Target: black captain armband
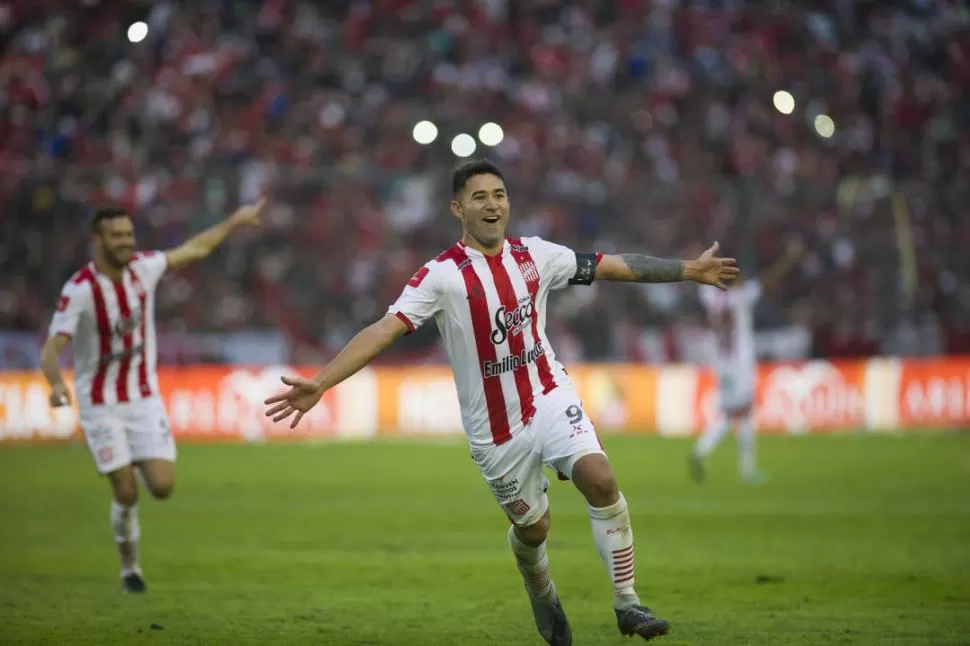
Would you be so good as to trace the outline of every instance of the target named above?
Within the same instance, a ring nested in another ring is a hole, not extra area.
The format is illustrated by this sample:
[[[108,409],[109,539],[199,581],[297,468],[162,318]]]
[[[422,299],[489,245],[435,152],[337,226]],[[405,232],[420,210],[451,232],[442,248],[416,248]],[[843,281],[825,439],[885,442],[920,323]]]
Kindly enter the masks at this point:
[[[568,282],[569,285],[589,285],[594,281],[597,262],[597,253],[576,253],[577,270],[575,274]]]

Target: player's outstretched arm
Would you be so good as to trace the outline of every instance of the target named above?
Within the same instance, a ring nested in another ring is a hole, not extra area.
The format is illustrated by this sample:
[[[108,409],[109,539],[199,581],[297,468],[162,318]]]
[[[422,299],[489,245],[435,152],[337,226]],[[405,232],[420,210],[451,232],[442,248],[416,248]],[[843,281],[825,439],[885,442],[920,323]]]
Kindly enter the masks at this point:
[[[226,238],[233,231],[241,226],[250,225],[255,226],[259,224],[261,216],[266,204],[266,197],[253,205],[247,205],[242,207],[220,223],[191,238],[179,246],[166,252],[167,267],[171,269],[177,269],[208,257]]]
[[[613,255],[604,255],[596,267],[595,279],[599,280],[654,283],[677,282],[686,280],[715,286],[721,289],[726,289],[726,284],[736,279],[740,272],[734,258],[721,258],[714,255],[720,245],[716,242],[695,260],[662,259],[642,254],[628,253]]]
[[[761,274],[761,284],[764,289],[770,289],[783,281],[792,270],[796,267],[804,252],[804,247],[800,242],[796,241],[789,244],[784,255]]]
[[[50,403],[52,407],[70,405],[70,395],[59,366],[59,357],[69,340],[66,335],[57,334],[46,341],[42,349],[40,365],[43,373],[51,388]]]
[[[296,414],[289,427],[295,428],[305,413],[315,406],[325,392],[334,387],[359,371],[395,341],[409,331],[407,325],[396,316],[389,314],[378,321],[359,332],[347,344],[329,364],[311,379],[298,378],[292,379],[283,377],[282,382],[291,388],[286,392],[266,399],[264,403],[271,407],[266,412],[266,417],[273,417],[273,421],[280,421]]]

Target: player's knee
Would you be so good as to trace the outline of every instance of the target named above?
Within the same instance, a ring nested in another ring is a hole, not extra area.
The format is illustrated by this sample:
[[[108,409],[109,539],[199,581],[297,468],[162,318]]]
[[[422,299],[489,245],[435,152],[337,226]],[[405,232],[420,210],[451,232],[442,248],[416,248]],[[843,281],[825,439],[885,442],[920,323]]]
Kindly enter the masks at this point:
[[[584,492],[589,504],[595,507],[606,507],[615,503],[619,497],[618,485],[612,472],[608,471],[604,473],[599,473],[589,480],[586,491]]]
[[[525,527],[517,527],[516,531],[522,541],[528,545],[537,546],[544,542],[549,533],[551,525],[551,518],[548,511],[535,522]]]
[[[137,503],[138,495],[137,489],[133,482],[131,483],[119,484],[113,487],[113,495],[116,502],[121,505],[128,507],[132,506]]]
[[[150,491],[153,497],[157,500],[164,500],[169,498],[172,496],[174,488],[174,481],[169,481],[167,482],[156,483],[151,486]]]
[[[588,503],[594,507],[606,507],[615,503],[619,497],[618,485],[608,462],[603,455],[591,455],[580,459],[573,470],[573,478],[577,486],[586,498]]]

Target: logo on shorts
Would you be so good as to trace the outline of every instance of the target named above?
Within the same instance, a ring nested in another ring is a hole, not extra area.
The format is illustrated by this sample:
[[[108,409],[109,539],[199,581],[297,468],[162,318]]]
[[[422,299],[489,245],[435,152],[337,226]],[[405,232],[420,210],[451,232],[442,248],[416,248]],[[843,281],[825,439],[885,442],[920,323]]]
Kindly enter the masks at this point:
[[[583,434],[588,433],[588,429],[581,425],[574,424],[572,427],[572,431],[567,439],[571,439],[579,435]]]
[[[109,446],[105,446],[98,449],[97,453],[99,462],[109,462],[113,457],[113,449]]]
[[[514,478],[507,482],[497,481],[491,481],[487,483],[495,496],[500,499],[509,497],[515,494],[519,490],[520,486],[519,482],[517,478]]]
[[[523,499],[518,499],[507,502],[501,504],[509,515],[514,516],[522,516],[529,512],[531,508]]]

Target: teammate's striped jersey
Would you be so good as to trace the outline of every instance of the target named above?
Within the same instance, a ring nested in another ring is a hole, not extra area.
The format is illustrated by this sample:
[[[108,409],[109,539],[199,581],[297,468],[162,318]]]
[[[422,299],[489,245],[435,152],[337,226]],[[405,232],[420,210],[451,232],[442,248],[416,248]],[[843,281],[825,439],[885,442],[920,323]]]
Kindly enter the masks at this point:
[[[167,266],[165,254],[160,252],[137,253],[123,272],[122,280],[115,281],[98,272],[93,261],[76,272],[63,288],[49,330],[49,336],[64,335],[72,339],[76,396],[80,407],[130,402],[148,398],[159,391],[156,371],[157,349],[154,316],[155,289]]]
[[[503,444],[522,429],[535,416],[535,397],[570,383],[565,371],[556,359],[545,332],[546,303],[550,291],[571,284],[590,284],[601,255],[577,254],[565,247],[533,237],[507,239],[500,254],[491,258],[460,242],[417,270],[389,312],[402,320],[412,331],[433,316],[445,345],[457,387],[463,425],[472,445]]]
[[[758,281],[750,280],[724,291],[720,291],[713,287],[703,286],[699,288],[700,299],[706,310],[716,340],[716,351],[715,364],[720,371],[748,371],[753,372],[756,368],[756,357],[754,321],[754,308],[761,294],[761,287]]]

